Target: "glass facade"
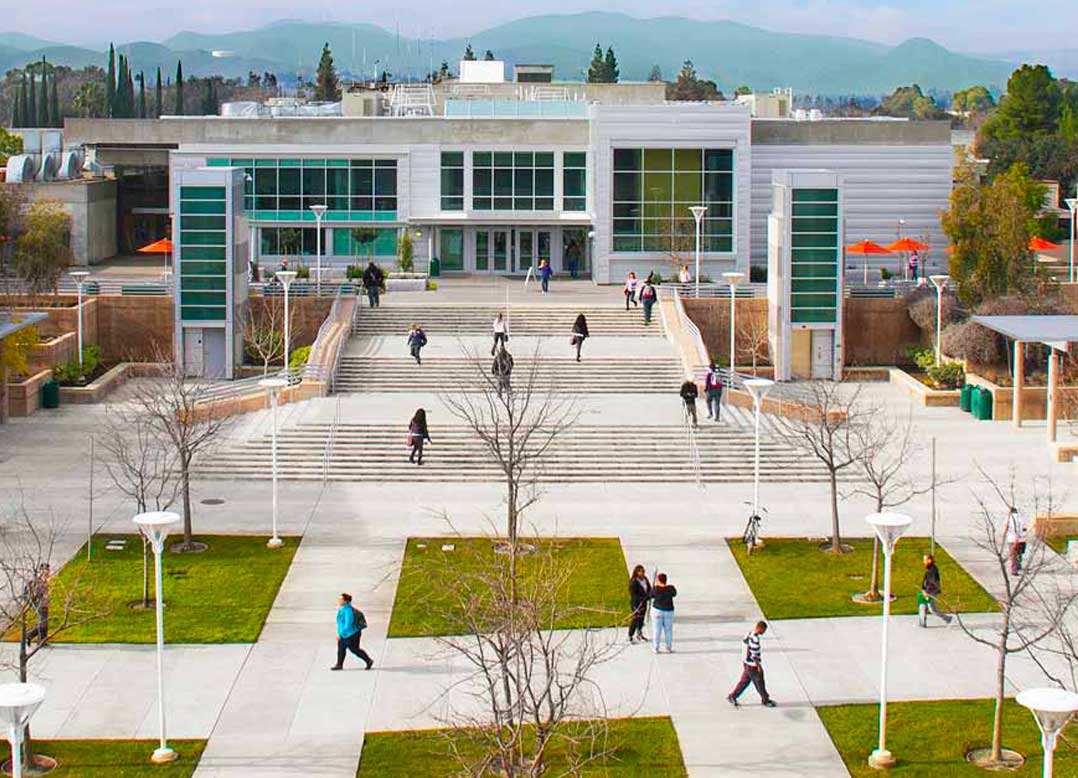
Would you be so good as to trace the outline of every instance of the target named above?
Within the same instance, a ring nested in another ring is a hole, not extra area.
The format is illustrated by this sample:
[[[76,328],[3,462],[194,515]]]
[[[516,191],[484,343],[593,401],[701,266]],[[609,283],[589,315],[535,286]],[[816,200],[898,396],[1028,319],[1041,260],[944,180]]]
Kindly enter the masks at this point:
[[[586,163],[586,152],[564,152],[563,157],[563,211],[586,211],[587,178]]]
[[[369,256],[396,256],[398,248],[397,244],[398,238],[397,230],[392,228],[360,228],[352,229],[336,228],[333,234],[333,254],[337,256],[349,256],[365,259]]]
[[[464,211],[464,152],[441,152],[441,211]]]
[[[216,186],[181,186],[180,191],[180,243],[178,259],[180,270],[180,300],[182,321],[222,321],[226,320],[228,259],[226,222],[227,216],[227,204],[225,188]]]
[[[732,252],[734,248],[734,151],[730,149],[678,148],[618,148],[613,150],[613,251],[618,252],[662,252],[691,251],[695,243],[695,225],[690,206],[705,205],[708,209],[702,224],[701,246],[704,252]]]
[[[439,235],[439,257],[443,271],[464,271],[464,230],[459,228],[442,228]]]
[[[792,194],[791,246],[791,323],[836,323],[839,302],[837,282],[840,264],[840,240],[838,222],[838,193],[836,189],[795,189]]]
[[[309,209],[310,205],[323,204],[328,208],[324,218],[328,221],[395,221],[397,208],[397,161],[393,159],[310,159],[288,158],[212,158],[206,161],[209,166],[225,166],[242,167],[245,171],[245,207],[248,217],[257,220],[284,221],[315,221],[314,215]]]
[[[472,155],[473,175],[472,209],[478,211],[502,210],[525,211],[554,211],[554,152],[529,152],[474,151]]]
[[[259,229],[260,239],[260,254],[265,255],[286,255],[293,256],[300,255],[315,256],[317,252],[317,232],[315,227],[263,227]],[[328,254],[327,232],[323,229],[322,241],[323,253]]]

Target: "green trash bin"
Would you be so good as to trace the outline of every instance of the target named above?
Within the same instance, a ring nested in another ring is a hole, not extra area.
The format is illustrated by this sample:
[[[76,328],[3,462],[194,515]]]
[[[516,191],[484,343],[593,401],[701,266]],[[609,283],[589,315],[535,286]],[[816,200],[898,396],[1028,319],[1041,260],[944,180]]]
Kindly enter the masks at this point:
[[[974,388],[971,384],[965,383],[960,390],[960,409],[965,412],[972,412],[972,393]]]
[[[429,277],[440,277],[440,259],[436,256],[431,258],[430,262],[429,271]]]
[[[60,401],[60,386],[55,380],[51,380],[42,385],[41,392],[41,406],[46,409],[55,409],[59,407]]]
[[[971,409],[972,417],[977,420],[982,419],[983,410],[982,387],[974,386],[971,391]]]
[[[993,397],[991,391],[981,386],[981,420],[993,420]]]

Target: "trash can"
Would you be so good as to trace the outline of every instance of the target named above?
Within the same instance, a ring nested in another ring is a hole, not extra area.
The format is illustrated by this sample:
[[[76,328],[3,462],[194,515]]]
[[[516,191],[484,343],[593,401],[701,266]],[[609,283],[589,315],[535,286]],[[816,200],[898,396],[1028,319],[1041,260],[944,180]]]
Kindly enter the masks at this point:
[[[42,385],[41,392],[41,406],[46,409],[55,409],[59,407],[60,401],[60,386],[55,380],[51,380]]]
[[[982,387],[981,389],[982,403],[982,411],[981,420],[993,420],[993,395],[989,389]]]
[[[965,412],[971,412],[972,408],[972,392],[974,387],[970,384],[966,383],[962,387],[960,391],[960,409]]]
[[[440,277],[440,259],[436,256],[431,258],[429,268],[429,277]]]

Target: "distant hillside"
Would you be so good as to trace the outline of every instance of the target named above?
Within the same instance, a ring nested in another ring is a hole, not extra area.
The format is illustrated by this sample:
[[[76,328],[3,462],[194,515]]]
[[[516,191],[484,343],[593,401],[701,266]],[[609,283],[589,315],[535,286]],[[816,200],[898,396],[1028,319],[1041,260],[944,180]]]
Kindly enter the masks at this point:
[[[798,93],[879,95],[905,84],[917,83],[927,90],[951,91],[978,84],[1001,89],[1014,66],[1013,62],[989,59],[952,52],[927,39],[912,39],[896,47],[850,38],[779,33],[728,21],[706,22],[679,17],[639,19],[622,14],[597,12],[568,15],[545,15],[518,20],[464,37],[446,40],[411,40],[370,24],[279,22],[255,30],[220,34],[182,32],[160,43],[131,43],[119,47],[130,54],[134,69],[173,71],[178,56],[189,75],[245,75],[248,70],[276,72],[279,76],[313,73],[324,41],[330,44],[337,65],[343,72],[362,77],[387,68],[395,77],[420,77],[444,60],[454,69],[469,42],[479,58],[488,49],[509,63],[553,63],[559,79],[582,80],[596,42],[616,48],[623,80],[644,80],[656,63],[667,79],[673,79],[685,58],[693,61],[700,76],[713,79],[727,92],[744,83],[758,90],[790,86]],[[16,34],[0,34],[0,72],[46,54],[51,61],[80,66],[89,62],[104,64],[104,54],[83,48],[52,45],[27,48],[38,40]],[[212,51],[228,52],[230,56],[213,58]]]

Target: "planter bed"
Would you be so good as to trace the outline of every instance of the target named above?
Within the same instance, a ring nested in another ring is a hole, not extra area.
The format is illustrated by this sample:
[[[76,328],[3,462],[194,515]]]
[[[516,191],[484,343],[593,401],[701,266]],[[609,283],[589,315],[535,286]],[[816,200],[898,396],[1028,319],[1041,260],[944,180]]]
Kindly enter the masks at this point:
[[[960,390],[939,390],[931,388],[918,378],[898,367],[889,369],[889,379],[892,384],[904,389],[916,400],[926,407],[958,407],[960,403]]]
[[[61,403],[88,404],[101,402],[113,391],[124,384],[129,378],[141,376],[152,376],[161,374],[162,366],[156,363],[122,362],[109,369],[99,377],[84,386],[61,386],[60,391]]]

